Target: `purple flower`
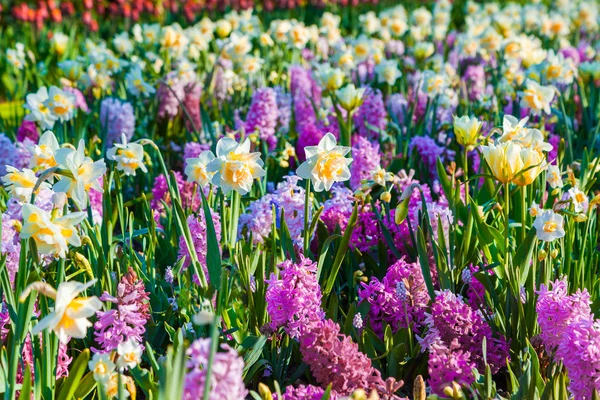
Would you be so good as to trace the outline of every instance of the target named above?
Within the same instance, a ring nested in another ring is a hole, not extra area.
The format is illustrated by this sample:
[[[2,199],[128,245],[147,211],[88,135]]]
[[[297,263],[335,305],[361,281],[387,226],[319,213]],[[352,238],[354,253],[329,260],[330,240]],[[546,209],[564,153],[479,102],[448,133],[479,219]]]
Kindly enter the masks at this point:
[[[367,138],[360,136],[355,136],[353,141],[352,152],[353,163],[350,166],[351,173],[350,184],[353,190],[359,189],[362,180],[370,180],[373,172],[380,168],[381,162],[381,156],[379,150],[379,144],[370,142]]]
[[[156,93],[159,102],[158,113],[158,117],[162,119],[171,119],[177,116],[179,112],[179,104],[185,99],[185,85],[177,75],[176,71],[172,71],[165,77],[164,82],[161,82]]]
[[[418,155],[420,163],[423,163],[430,176],[433,178],[437,176],[436,167],[437,159],[442,157],[444,153],[444,148],[438,145],[432,137],[424,136],[414,136],[409,145],[409,153]]]
[[[3,133],[0,133],[0,178],[6,174],[6,165],[14,166],[16,150],[15,144]]]
[[[118,99],[112,98],[106,98],[101,102],[100,109],[100,124],[105,134],[106,142],[106,146],[109,147],[115,142],[120,142],[121,134],[125,134],[128,141],[132,139],[135,129],[135,117],[133,108],[131,104],[127,102],[122,102]]]
[[[101,301],[112,303],[117,306],[107,311],[100,311],[96,312],[97,321],[94,325],[94,334],[96,338],[96,342],[100,345],[100,349],[91,348],[95,352],[109,352],[116,349],[118,345],[132,339],[139,343],[143,342],[143,335],[146,331],[145,326],[150,317],[149,293],[145,291],[143,280],[139,280],[131,266],[128,273],[123,276],[117,287],[116,297],[106,292],[100,297]]]
[[[207,250],[207,233],[206,222],[204,212],[200,211],[197,216],[191,215],[187,218],[187,224],[188,224],[194,248],[199,262],[204,271],[207,281],[209,281],[208,271],[206,262]],[[178,259],[186,258],[183,265],[186,270],[191,264],[191,259],[184,236],[179,237],[179,248]],[[211,210],[212,222],[213,222],[218,244],[221,240],[221,224],[219,214]]]
[[[247,391],[244,385],[243,378],[244,361],[233,348],[226,344],[220,344],[221,351],[215,353],[213,360],[211,374],[209,400],[236,400],[243,399],[247,396]],[[203,392],[206,382],[206,375],[211,345],[211,339],[205,338],[200,338],[193,342],[186,352],[189,357],[187,364],[188,371],[185,377],[183,400],[194,400],[199,398]]]
[[[322,320],[325,314],[321,309],[321,302],[322,296],[316,276],[317,264],[301,254],[298,263],[287,260],[279,265],[280,277],[272,273],[270,279],[265,281],[268,285],[266,293],[267,310],[271,318],[270,326],[274,331],[282,326],[291,338],[298,338],[303,334],[303,330],[312,320]]]
[[[320,387],[315,386],[311,385],[300,385],[295,388],[291,386],[286,387],[285,392],[283,395],[282,400],[321,400],[324,394],[324,390]],[[333,394],[330,398],[332,400],[336,398]]]
[[[187,111],[187,115],[185,117],[185,121],[186,129],[190,132],[199,132],[202,127],[200,100],[202,93],[202,85],[198,82],[191,82],[185,88],[185,95],[182,100],[183,104]]]
[[[365,93],[363,98],[363,102],[353,117],[353,120],[359,135],[372,141],[376,140],[379,138],[381,131],[384,131],[386,126],[386,111],[381,91],[368,88]]]
[[[274,150],[277,144],[276,128],[279,114],[277,106],[277,94],[274,89],[265,87],[254,91],[244,127],[247,134],[251,134],[257,131],[261,140],[267,142],[269,150]]]
[[[17,131],[17,141],[22,143],[25,139],[29,139],[33,142],[37,143],[39,139],[39,133],[37,128],[37,124],[33,121],[23,120]]]

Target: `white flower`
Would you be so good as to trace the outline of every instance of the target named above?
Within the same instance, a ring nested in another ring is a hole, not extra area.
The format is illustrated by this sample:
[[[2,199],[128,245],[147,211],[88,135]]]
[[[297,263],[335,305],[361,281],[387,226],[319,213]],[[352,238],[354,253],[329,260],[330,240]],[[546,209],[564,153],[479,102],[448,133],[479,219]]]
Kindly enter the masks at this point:
[[[503,119],[503,134],[498,140],[498,142],[503,142],[510,141],[515,139],[519,139],[524,136],[525,126],[529,118],[527,117],[519,120],[515,117],[511,115],[505,115]]]
[[[539,205],[536,203],[532,203],[531,207],[529,208],[529,212],[530,216],[535,217],[536,217],[542,213],[543,209],[541,209]]]
[[[564,225],[564,216],[557,214],[551,210],[544,210],[534,221],[533,225],[536,229],[536,233],[538,238],[543,241],[549,242],[565,236]]]
[[[83,140],[80,140],[77,150],[66,148],[59,149],[55,154],[55,158],[60,167],[69,171],[72,176],[64,176],[55,184],[53,189],[57,192],[64,192],[78,204],[82,208],[87,207],[87,193],[91,188],[101,193],[103,190],[98,180],[103,176],[106,171],[106,166],[104,160],[93,161],[90,157],[85,156],[85,145]]]
[[[86,212],[75,212],[71,213],[52,221],[49,213],[31,204],[24,204],[22,208],[23,226],[20,237],[26,239],[33,238],[36,243],[38,252],[42,254],[55,255],[61,258],[65,258],[69,248],[69,244],[76,247],[81,246],[81,240],[76,227],[86,216]]]
[[[61,343],[67,344],[71,337],[81,339],[86,337],[87,329],[93,325],[87,318],[94,316],[97,311],[101,309],[103,303],[96,297],[77,297],[83,292],[95,283],[96,279],[83,283],[71,281],[61,283],[56,290],[46,283],[40,282],[33,283],[26,288],[20,298],[23,302],[32,290],[39,291],[45,295],[55,300],[54,310],[35,325],[32,331],[32,335],[36,335],[44,330],[48,329],[56,333]]]
[[[125,31],[117,35],[113,40],[113,44],[116,50],[121,54],[125,55],[129,55],[134,49],[132,41],[129,38],[128,32]]]
[[[379,63],[375,68],[375,72],[378,78],[378,82],[381,83],[385,82],[389,85],[394,85],[397,79],[403,75],[398,68],[397,62],[393,60],[384,60]]]
[[[11,166],[6,166],[7,174],[1,178],[10,196],[22,202],[29,202],[38,179],[33,171],[29,169],[24,169],[21,171]],[[43,181],[36,192],[36,193],[42,188],[50,188],[49,184]]]
[[[63,55],[66,51],[67,47],[69,43],[69,37],[63,33],[61,32],[54,32],[51,41],[51,47],[54,52],[59,55]]]
[[[207,172],[215,172],[211,182],[221,188],[225,194],[229,193],[232,189],[243,195],[250,191],[254,180],[267,174],[262,167],[264,164],[258,152],[250,153],[250,140],[247,138],[243,143],[239,144],[235,140],[226,137],[219,140],[216,147],[216,156],[207,166]]]
[[[93,358],[89,361],[88,366],[93,375],[96,382],[106,383],[109,380],[112,373],[115,369],[115,364],[112,362],[110,353],[94,353]]]
[[[133,67],[125,76],[127,83],[127,90],[133,95],[137,97],[141,96],[148,97],[156,91],[153,86],[145,82],[142,76],[142,70],[138,67]]]
[[[363,97],[365,93],[365,88],[356,88],[354,84],[349,84],[343,88],[336,91],[336,95],[342,107],[347,111],[352,111],[359,107],[363,101]]]
[[[572,187],[574,188],[569,189],[568,194],[569,197],[572,201],[574,207],[574,211],[578,213],[583,212],[587,212],[589,201],[588,197],[577,187]]]
[[[564,186],[562,178],[560,169],[555,165],[549,165],[547,169],[547,181],[552,188],[561,188]]]
[[[189,182],[197,183],[201,187],[205,187],[209,183],[210,183],[214,175],[214,172],[208,172],[207,169],[208,164],[215,159],[215,155],[210,151],[208,150],[201,153],[198,158],[190,158],[186,160],[186,164],[185,173],[187,177]]]
[[[117,350],[119,357],[117,361],[117,365],[121,368],[133,368],[141,362],[142,349],[138,342],[134,339],[130,339],[127,341],[119,344]]]
[[[521,106],[529,108],[536,114],[541,114],[542,111],[547,114],[551,114],[551,109],[550,104],[554,98],[555,91],[553,87],[547,86],[542,86],[533,80],[529,79],[526,82],[526,88],[522,93]]]
[[[54,116],[62,122],[69,121],[73,117],[75,110],[75,103],[76,99],[74,94],[65,91],[55,86],[51,86],[48,97],[43,104],[54,114]]]
[[[38,144],[30,146],[28,150],[31,154],[31,157],[29,167],[33,169],[37,168],[42,170],[54,167],[57,165],[55,158],[55,153],[60,147],[55,135],[50,131],[46,131],[40,138]]]
[[[7,49],[6,53],[8,61],[16,68],[20,70],[26,65],[24,46],[22,43],[17,43],[14,49]]]
[[[128,143],[126,136],[122,133],[122,144],[115,144],[112,148],[107,151],[107,158],[117,162],[117,170],[123,171],[127,176],[136,175],[136,171],[139,167],[144,173],[148,172],[145,166],[143,161],[144,153],[143,146],[137,143]]]
[[[58,118],[44,104],[48,98],[48,92],[46,87],[42,87],[35,93],[31,93],[26,96],[26,103],[23,107],[31,112],[25,116],[26,120],[40,123],[40,126],[44,129],[51,129]]]
[[[297,171],[297,175],[304,179],[311,179],[314,186],[314,191],[319,192],[325,190],[329,191],[335,182],[342,182],[348,180],[351,176],[348,166],[352,162],[352,158],[344,158],[351,151],[350,147],[338,146],[335,138],[332,133],[327,133],[320,141],[318,146],[309,146],[305,147],[306,161],[300,165]]]

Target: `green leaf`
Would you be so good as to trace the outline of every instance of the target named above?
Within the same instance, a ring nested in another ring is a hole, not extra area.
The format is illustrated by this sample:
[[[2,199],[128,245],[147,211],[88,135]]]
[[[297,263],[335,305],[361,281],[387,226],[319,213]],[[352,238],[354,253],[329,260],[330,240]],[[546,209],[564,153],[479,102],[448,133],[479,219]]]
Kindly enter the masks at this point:
[[[74,362],[69,372],[69,376],[63,384],[56,400],[69,400],[75,397],[74,395],[80,384],[81,379],[88,366],[88,363],[90,359],[90,350],[85,348],[80,354]]]
[[[359,205],[355,204],[352,215],[349,220],[345,231],[332,266],[330,274],[328,278],[326,286],[324,290],[324,294],[329,294],[333,287],[342,262],[347,252],[352,234],[356,225],[358,218],[358,206]]]
[[[430,268],[429,263],[429,259],[426,247],[425,240],[422,228],[418,226],[417,239],[417,245],[420,264],[422,272],[426,285],[430,298],[433,301],[435,298],[435,292],[432,280]]]
[[[93,376],[93,372],[88,372],[80,381],[79,385],[76,390],[74,396],[77,399],[82,399],[86,397],[93,391],[96,386],[96,382]]]
[[[19,397],[19,400],[30,400],[31,396],[31,368],[29,364],[27,364],[25,372],[23,376],[23,380]]]
[[[207,255],[206,259],[208,272],[209,272],[210,282],[214,287],[219,288],[221,284],[221,278],[222,268],[221,257],[218,240],[217,239],[211,212],[203,190],[200,190],[202,201],[207,233]]]
[[[256,339],[253,345],[251,351],[247,353],[244,357],[244,376],[256,361],[257,362],[262,353],[262,351],[267,341],[267,336],[262,335]]]
[[[519,278],[519,283],[522,287],[526,282],[530,267],[533,252],[535,245],[536,233],[535,229],[530,229],[524,240],[518,248],[515,255],[513,259],[513,265],[522,268],[521,274]]]

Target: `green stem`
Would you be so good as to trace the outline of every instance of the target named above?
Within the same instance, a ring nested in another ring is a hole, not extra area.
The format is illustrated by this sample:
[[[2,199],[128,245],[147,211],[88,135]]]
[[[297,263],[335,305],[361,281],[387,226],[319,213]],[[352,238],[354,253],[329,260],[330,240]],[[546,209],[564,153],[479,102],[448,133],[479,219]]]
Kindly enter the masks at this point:
[[[309,223],[310,213],[310,198],[311,180],[307,178],[306,182],[305,193],[304,216],[304,255],[307,255],[309,247],[310,241]]]
[[[232,194],[231,204],[230,223],[229,241],[230,247],[230,255],[235,247],[237,239],[237,235],[239,219],[239,213],[241,200],[241,196],[237,191],[233,191]]]
[[[504,233],[505,245],[505,259],[504,261],[507,272],[508,270],[508,260],[510,251],[509,250],[509,210],[510,188],[510,183],[505,183],[504,190],[504,197],[503,212],[505,227]]]
[[[521,193],[521,219],[520,240],[521,244],[524,240],[526,235],[527,217],[527,204],[526,200],[527,196],[527,188],[526,186],[522,186],[520,191]]]

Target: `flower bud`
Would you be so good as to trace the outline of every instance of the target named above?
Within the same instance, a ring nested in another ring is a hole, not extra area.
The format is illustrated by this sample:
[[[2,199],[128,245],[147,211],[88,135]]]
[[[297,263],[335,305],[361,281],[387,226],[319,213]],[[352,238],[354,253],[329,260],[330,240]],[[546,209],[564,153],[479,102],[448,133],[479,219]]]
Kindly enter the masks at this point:
[[[381,200],[388,203],[391,201],[391,193],[388,191],[386,191],[382,193],[380,197]]]
[[[547,256],[547,252],[545,250],[541,249],[538,253],[538,260],[541,261],[545,260]]]

